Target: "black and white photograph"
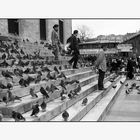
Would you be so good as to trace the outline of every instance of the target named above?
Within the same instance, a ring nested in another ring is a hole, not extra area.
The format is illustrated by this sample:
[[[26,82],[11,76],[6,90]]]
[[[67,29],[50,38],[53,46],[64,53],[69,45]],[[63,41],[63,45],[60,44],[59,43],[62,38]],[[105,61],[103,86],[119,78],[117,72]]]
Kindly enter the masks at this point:
[[[75,139],[79,140],[98,139],[134,139],[139,134],[140,112],[140,23],[139,6],[137,0],[132,2],[124,1],[113,1],[109,0],[105,1],[100,0],[96,2],[90,0],[84,1],[66,1],[62,0],[58,1],[46,1],[42,0],[38,1],[15,1],[7,2],[7,0],[1,3],[0,15],[0,130],[2,139],[11,139],[14,135],[14,140],[19,139],[32,139],[36,140],[43,139],[56,139]]]
[[[28,122],[37,121],[64,122],[103,121],[140,121],[140,39],[140,20],[110,19],[65,19],[0,19],[0,59],[1,57],[0,68],[1,73],[0,80],[0,120],[7,122],[15,122],[22,121]]]

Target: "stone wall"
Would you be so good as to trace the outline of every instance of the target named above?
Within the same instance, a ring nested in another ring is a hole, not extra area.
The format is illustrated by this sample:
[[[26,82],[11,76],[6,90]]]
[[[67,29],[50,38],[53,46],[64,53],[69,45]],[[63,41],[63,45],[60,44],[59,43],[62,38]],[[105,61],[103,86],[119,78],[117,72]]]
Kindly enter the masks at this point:
[[[22,39],[27,39],[27,38],[32,42],[39,41],[40,39],[40,24],[39,19],[19,19],[19,37]],[[50,42],[51,42],[51,33],[53,29],[53,25],[55,24],[59,24],[59,19],[46,19],[46,38],[47,36],[46,40]],[[64,20],[64,36],[63,34],[64,38],[64,45],[66,42],[67,38],[71,35],[72,29],[72,21],[68,19],[64,19],[63,22]],[[0,19],[0,33],[3,35],[8,35],[8,24],[7,19]]]
[[[19,26],[19,36],[22,38],[26,39],[27,38],[31,41],[39,41],[40,39],[40,33],[39,29],[40,31],[39,26],[39,19],[20,19]]]
[[[8,35],[8,26],[7,19],[0,19],[0,31],[1,35]]]

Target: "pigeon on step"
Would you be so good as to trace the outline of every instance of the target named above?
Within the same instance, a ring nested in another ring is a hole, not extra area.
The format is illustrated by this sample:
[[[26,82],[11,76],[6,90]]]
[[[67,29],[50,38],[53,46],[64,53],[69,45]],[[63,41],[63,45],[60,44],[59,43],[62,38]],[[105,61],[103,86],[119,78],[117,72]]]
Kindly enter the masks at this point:
[[[126,94],[130,94],[131,93],[127,90],[126,89]]]
[[[0,82],[0,88],[2,89],[6,89],[7,87],[3,84]]]
[[[117,85],[115,85],[111,86],[115,89],[116,89]]]
[[[50,89],[51,94],[52,93],[56,90],[59,90],[55,85],[51,84]]]
[[[14,102],[16,100],[22,101],[21,100],[21,98],[15,95],[14,96],[10,90],[6,91],[8,92],[8,95],[9,101]]]
[[[65,83],[62,79],[59,85],[63,88],[61,89],[63,89],[67,90],[65,84]]]
[[[128,87],[128,83],[124,85],[126,86],[127,87]]]
[[[140,86],[136,86],[136,89],[139,89],[140,87]]]
[[[13,81],[13,77],[8,73],[9,72],[3,71],[1,73],[3,77],[7,78],[11,78]]]
[[[2,99],[2,100],[7,106],[8,101],[7,97],[4,96]]]
[[[12,118],[16,121],[14,122],[22,121],[26,121],[26,120],[22,115],[21,113],[14,111],[12,111]]]
[[[54,70],[58,75],[60,73],[56,66],[55,65]]]
[[[69,99],[73,99],[73,94],[71,93],[68,94]]]
[[[48,93],[47,93],[43,87],[42,88],[41,86],[40,91],[43,95],[44,96],[45,96],[47,100],[49,97]]]
[[[62,118],[63,118],[65,122],[68,121],[69,115],[70,114],[66,111],[65,110],[62,114]]]
[[[34,88],[30,88],[30,95],[34,98],[38,98],[37,94],[35,93]]]
[[[62,69],[62,67],[60,65],[59,68],[60,72]]]
[[[39,114],[40,109],[39,108],[39,104],[37,102],[34,106],[33,104],[32,111],[32,112],[30,116],[34,116],[37,117],[38,112]]]
[[[45,101],[43,100],[42,104],[40,105],[43,113],[44,111],[45,113],[47,105]]]
[[[77,93],[81,91],[81,88],[80,83],[74,90],[75,93]]]
[[[88,99],[87,98],[83,99],[82,104],[82,105],[86,106],[88,101]]]
[[[63,90],[62,91],[60,94],[61,99],[62,101],[66,99],[66,97],[64,95],[68,93]]]
[[[7,87],[10,91],[11,88],[13,88],[13,84],[12,83],[8,83],[7,86]]]

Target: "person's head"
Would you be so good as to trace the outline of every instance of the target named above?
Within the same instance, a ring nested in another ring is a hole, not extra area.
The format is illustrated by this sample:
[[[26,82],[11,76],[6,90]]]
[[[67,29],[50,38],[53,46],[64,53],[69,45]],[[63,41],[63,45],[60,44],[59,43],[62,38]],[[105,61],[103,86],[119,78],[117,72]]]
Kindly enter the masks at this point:
[[[77,37],[78,35],[78,30],[74,30],[73,33],[73,35]]]
[[[53,27],[53,28],[57,33],[59,29],[59,25],[57,24],[56,23]]]
[[[103,50],[104,51],[108,50],[107,49],[106,46],[102,45],[101,47]]]

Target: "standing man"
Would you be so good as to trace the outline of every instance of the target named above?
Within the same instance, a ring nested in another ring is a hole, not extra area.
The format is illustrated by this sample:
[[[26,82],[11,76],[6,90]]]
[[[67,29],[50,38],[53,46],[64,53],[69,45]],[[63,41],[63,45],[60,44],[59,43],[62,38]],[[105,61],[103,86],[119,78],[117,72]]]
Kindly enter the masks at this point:
[[[53,27],[53,32],[52,30],[51,37],[52,45],[54,50],[53,51],[54,56],[55,54],[55,60],[58,61],[59,59],[60,43],[58,32],[59,30],[59,25],[57,24],[56,23]]]
[[[74,31],[71,37],[68,39],[70,43],[70,48],[72,52],[72,56],[74,56],[70,59],[72,60],[69,60],[69,64],[72,65],[73,63],[73,69],[78,69],[77,64],[80,53],[78,48],[79,40],[77,37],[78,35],[78,30],[74,30]]]
[[[106,47],[104,46],[100,47],[103,49],[100,53],[95,64],[95,67],[98,68],[99,73],[98,82],[98,90],[105,90],[103,83],[106,70],[107,70],[106,59],[105,55]]]

